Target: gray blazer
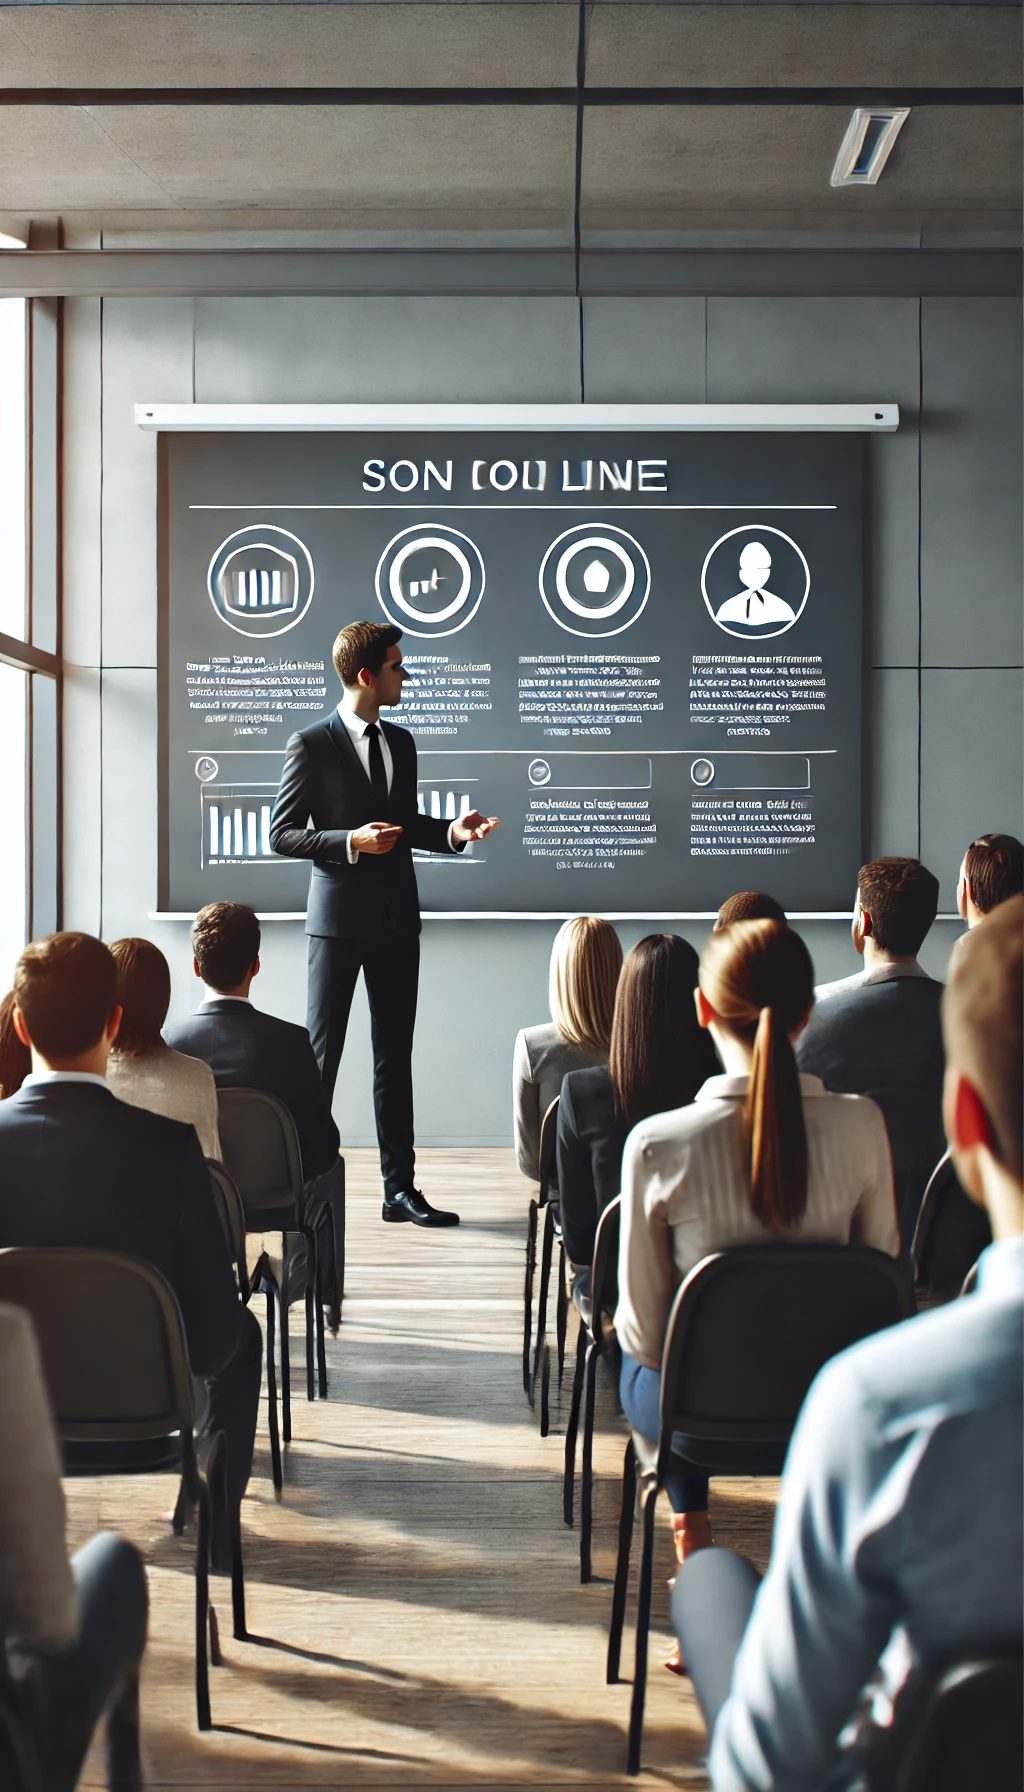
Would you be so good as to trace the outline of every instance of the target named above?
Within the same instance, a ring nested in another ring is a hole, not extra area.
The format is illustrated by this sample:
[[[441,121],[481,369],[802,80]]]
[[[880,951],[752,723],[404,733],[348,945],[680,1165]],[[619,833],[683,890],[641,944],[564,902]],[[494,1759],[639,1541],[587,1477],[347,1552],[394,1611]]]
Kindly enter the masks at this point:
[[[563,1077],[570,1072],[607,1064],[608,1053],[585,1050],[564,1040],[551,1021],[520,1031],[515,1042],[513,1066],[513,1115],[516,1155],[520,1173],[532,1180],[539,1181],[539,1153],[542,1120],[552,1102],[560,1095]]]

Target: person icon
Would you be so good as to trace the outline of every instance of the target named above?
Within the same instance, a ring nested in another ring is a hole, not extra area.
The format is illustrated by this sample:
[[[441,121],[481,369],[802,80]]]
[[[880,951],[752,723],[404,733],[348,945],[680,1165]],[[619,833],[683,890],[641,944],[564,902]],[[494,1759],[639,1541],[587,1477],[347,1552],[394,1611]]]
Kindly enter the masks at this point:
[[[739,577],[744,590],[729,598],[715,614],[715,620],[722,624],[731,624],[754,629],[773,624],[790,624],[796,620],[796,613],[790,603],[766,589],[772,566],[771,554],[761,542],[755,540],[747,543],[742,549],[739,560]]]

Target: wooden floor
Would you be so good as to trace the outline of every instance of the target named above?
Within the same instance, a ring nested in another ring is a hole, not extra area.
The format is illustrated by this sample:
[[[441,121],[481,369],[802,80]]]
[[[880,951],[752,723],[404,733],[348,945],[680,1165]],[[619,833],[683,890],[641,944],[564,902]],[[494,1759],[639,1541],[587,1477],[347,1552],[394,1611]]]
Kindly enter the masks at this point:
[[[174,1485],[164,1478],[67,1483],[72,1545],[101,1528],[117,1528],[141,1547],[150,1568],[151,1624],[143,1687],[143,1731],[147,1784],[164,1787],[443,1786],[462,1788],[624,1783],[624,1731],[631,1688],[604,1685],[604,1654],[624,1430],[611,1389],[601,1390],[597,1466],[595,1585],[579,1586],[576,1533],[563,1525],[560,1508],[562,1436],[541,1439],[521,1389],[521,1282],[527,1185],[517,1174],[510,1151],[423,1151],[419,1171],[428,1197],[463,1214],[458,1232],[381,1225],[379,1175],[373,1153],[348,1153],[349,1270],[343,1326],[328,1348],[329,1401],[296,1400],[283,1504],[274,1501],[263,1423],[243,1518],[250,1641],[232,1641],[227,1582],[214,1581],[226,1664],[211,1674],[214,1732],[196,1733],[192,1687],[192,1540],[174,1538],[166,1522]],[[642,1785],[704,1787],[704,1731],[688,1684],[663,1671],[671,1539],[662,1514]],[[717,1538],[766,1560],[776,1483],[734,1481],[712,1486],[712,1517]],[[101,1752],[95,1747],[82,1784],[103,1786]],[[293,1312],[293,1364],[301,1365],[301,1308]],[[625,1638],[624,1670],[631,1673],[632,1629]]]

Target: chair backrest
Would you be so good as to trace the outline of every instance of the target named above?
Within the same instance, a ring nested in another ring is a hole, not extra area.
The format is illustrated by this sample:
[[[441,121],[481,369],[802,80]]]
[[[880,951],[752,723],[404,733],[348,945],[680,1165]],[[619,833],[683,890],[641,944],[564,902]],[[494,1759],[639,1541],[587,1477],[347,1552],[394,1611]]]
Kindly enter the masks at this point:
[[[557,1124],[560,1096],[556,1096],[543,1116],[538,1157],[540,1186],[540,1203],[543,1204],[557,1192],[556,1153]]]
[[[616,1196],[601,1213],[596,1232],[591,1280],[592,1316],[592,1333],[597,1351],[601,1352],[606,1349],[610,1340],[605,1331],[604,1315],[613,1315],[618,1301],[618,1265],[621,1222],[621,1196]]]
[[[246,1228],[244,1207],[237,1187],[223,1164],[216,1159],[206,1159],[218,1213],[235,1267],[240,1289],[246,1298],[248,1293],[248,1273],[246,1259]]]
[[[280,1099],[267,1091],[244,1088],[218,1088],[218,1122],[223,1161],[240,1194],[248,1221],[258,1217],[260,1212],[293,1207],[300,1212],[303,1198],[303,1172],[297,1131],[290,1111]],[[259,1230],[258,1223],[248,1229]]]
[[[903,1250],[909,1254],[924,1193],[935,1166],[946,1148],[940,1091],[935,1088],[888,1086],[868,1089],[864,1092],[882,1111],[890,1144],[897,1211]]]
[[[991,1225],[986,1210],[969,1198],[961,1186],[948,1152],[936,1166],[925,1192],[913,1240],[914,1281],[938,1300],[951,1300],[957,1296],[981,1253],[992,1241]]]
[[[964,1788],[983,1787],[985,1792],[1019,1792],[1024,1780],[1024,1664],[1020,1658],[994,1657],[961,1663],[948,1670],[936,1686],[911,1739],[897,1778],[895,1792],[964,1792]]]
[[[788,1439],[809,1386],[821,1367],[832,1357],[861,1338],[915,1314],[910,1278],[895,1260],[873,1249],[832,1244],[768,1244],[735,1246],[702,1260],[687,1276],[677,1294],[668,1325],[662,1365],[661,1418],[663,1445],[675,1431],[700,1440],[780,1445]]]
[[[163,1276],[148,1264],[128,1256],[84,1249],[14,1247],[0,1250],[0,1299],[29,1311],[35,1327],[55,1423],[64,1441],[117,1442],[163,1438],[193,1426],[193,1393],[183,1321],[175,1294]]]

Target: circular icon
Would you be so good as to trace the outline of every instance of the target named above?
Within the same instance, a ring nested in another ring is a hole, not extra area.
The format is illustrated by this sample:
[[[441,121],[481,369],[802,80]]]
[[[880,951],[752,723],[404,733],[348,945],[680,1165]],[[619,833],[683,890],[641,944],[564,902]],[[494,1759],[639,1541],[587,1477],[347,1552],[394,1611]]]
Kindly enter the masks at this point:
[[[196,777],[203,783],[207,783],[216,777],[219,769],[217,761],[210,756],[202,756],[197,761],[194,769]]]
[[[308,611],[314,591],[314,568],[308,549],[295,535],[277,526],[259,523],[234,532],[219,546],[208,567],[207,584],[211,602],[220,619],[236,632],[255,638],[279,636],[294,627]]]
[[[549,763],[543,759],[539,758],[530,762],[528,769],[529,780],[533,786],[540,787],[549,783],[552,775],[552,770]]]
[[[390,541],[378,563],[375,578],[378,600],[389,621],[417,638],[438,638],[458,632],[472,619],[481,601],[485,585],[484,563],[478,547],[467,536],[445,524],[431,522],[406,528]]]
[[[691,778],[693,783],[700,787],[710,784],[715,774],[715,768],[712,762],[705,758],[698,758],[691,764]]]
[[[539,588],[545,606],[557,625],[576,636],[598,637],[615,635],[628,629],[642,613],[650,594],[650,565],[640,544],[625,531],[607,524],[580,524],[564,532],[548,547],[540,567]]]
[[[706,556],[701,575],[701,587],[706,607],[716,625],[728,634],[741,639],[772,638],[789,630],[803,613],[810,587],[810,568],[802,551],[792,538],[773,526],[760,524],[743,525],[720,536]]]

